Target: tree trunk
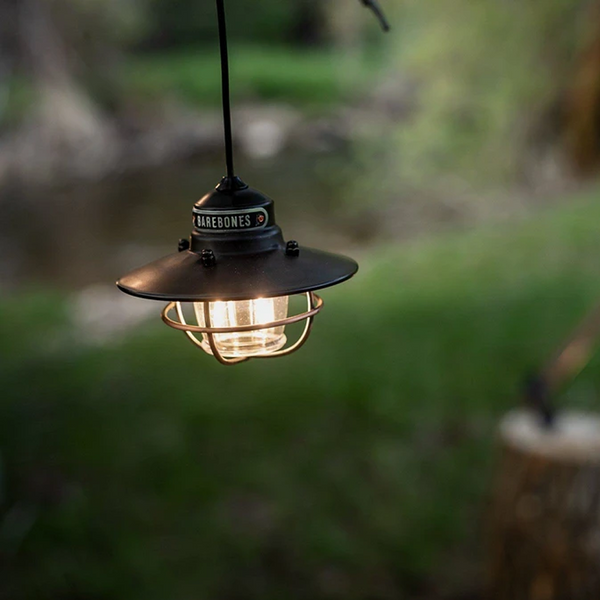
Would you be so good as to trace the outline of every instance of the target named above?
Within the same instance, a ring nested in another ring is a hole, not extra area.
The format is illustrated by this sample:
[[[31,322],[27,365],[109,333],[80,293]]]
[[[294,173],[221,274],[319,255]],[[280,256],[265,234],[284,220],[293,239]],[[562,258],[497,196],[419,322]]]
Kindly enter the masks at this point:
[[[523,410],[509,414],[501,424],[500,435],[502,452],[492,506],[490,538],[489,600],[598,600],[600,596],[600,417],[581,413],[564,413],[558,416],[554,429],[543,429],[535,415]]]
[[[66,44],[50,4],[44,0],[20,0],[17,31],[26,70],[35,90],[36,102],[32,113],[14,138],[0,149],[0,181],[4,175],[26,181],[48,182],[67,174],[85,178],[98,176],[109,170],[115,161],[116,145],[115,135],[111,125],[72,73],[72,62],[75,51]]]
[[[577,174],[585,176],[597,172],[600,165],[600,2],[595,0],[588,9],[589,13],[590,32],[588,40],[573,70],[573,76],[571,84],[567,90],[565,101],[565,145],[572,164]]]

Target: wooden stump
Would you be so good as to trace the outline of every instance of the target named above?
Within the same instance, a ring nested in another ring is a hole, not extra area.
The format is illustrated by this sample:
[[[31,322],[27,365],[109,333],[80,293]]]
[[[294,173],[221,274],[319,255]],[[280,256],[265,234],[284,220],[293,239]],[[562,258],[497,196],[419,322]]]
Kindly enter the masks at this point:
[[[565,412],[558,416],[554,428],[549,430],[542,427],[536,414],[522,410],[511,413],[503,420],[500,430],[502,453],[494,491],[490,528],[491,550],[489,576],[489,596],[491,600],[600,600],[600,417],[585,413]]]

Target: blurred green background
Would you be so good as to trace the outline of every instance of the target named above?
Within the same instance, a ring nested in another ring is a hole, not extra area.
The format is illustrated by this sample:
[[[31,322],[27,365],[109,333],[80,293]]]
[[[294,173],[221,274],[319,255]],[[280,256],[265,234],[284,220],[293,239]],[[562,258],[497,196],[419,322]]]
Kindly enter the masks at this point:
[[[486,562],[485,525],[498,418],[518,403],[523,378],[542,363],[599,298],[600,207],[595,175],[600,159],[600,4],[594,1],[381,0],[394,29],[387,37],[357,0],[228,0],[238,172],[248,183],[274,198],[286,238],[354,256],[362,266],[355,280],[324,293],[326,304],[309,343],[297,354],[277,361],[253,362],[227,370],[160,323],[158,305],[120,295],[112,282],[127,270],[173,250],[188,233],[191,204],[220,181],[223,168],[215,5],[201,0],[0,0],[0,598],[70,600],[479,599]],[[598,405],[599,365],[596,358],[559,400],[565,404],[593,408]]]

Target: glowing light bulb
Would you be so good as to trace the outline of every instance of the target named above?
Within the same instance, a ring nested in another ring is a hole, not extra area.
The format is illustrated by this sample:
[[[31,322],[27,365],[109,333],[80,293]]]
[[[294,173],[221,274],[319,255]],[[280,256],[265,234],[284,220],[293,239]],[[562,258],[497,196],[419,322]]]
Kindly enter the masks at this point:
[[[240,301],[223,301],[209,302],[210,325],[214,328],[231,328],[272,323],[286,318],[288,314],[288,296],[273,298],[262,298]],[[245,357],[273,353],[285,346],[287,340],[284,332],[285,326],[252,331],[214,334],[214,341],[220,354],[225,357],[232,358]],[[195,312],[198,323],[201,327],[206,327],[205,310],[205,303],[194,303]],[[203,333],[202,347],[208,353],[213,354],[207,335]]]

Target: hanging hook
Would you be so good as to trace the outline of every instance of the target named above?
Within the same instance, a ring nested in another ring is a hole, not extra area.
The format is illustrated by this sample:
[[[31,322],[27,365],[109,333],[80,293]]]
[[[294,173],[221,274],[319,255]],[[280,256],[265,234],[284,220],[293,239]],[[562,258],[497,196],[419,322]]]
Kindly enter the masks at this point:
[[[377,0],[361,0],[362,4],[366,7],[372,10],[379,22],[384,32],[390,32],[390,25],[382,9]]]

